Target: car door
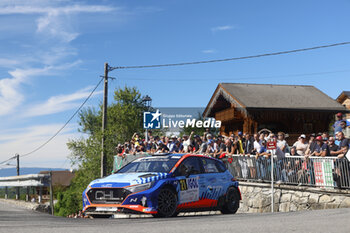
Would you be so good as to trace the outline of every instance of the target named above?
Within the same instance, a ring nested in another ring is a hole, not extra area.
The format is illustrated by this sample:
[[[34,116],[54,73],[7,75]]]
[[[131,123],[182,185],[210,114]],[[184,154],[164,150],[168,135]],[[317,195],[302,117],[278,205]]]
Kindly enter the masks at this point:
[[[201,197],[203,191],[202,182],[203,169],[198,158],[193,156],[187,158],[179,165],[174,174],[178,182],[178,209],[184,209],[197,208],[200,200],[200,195]]]

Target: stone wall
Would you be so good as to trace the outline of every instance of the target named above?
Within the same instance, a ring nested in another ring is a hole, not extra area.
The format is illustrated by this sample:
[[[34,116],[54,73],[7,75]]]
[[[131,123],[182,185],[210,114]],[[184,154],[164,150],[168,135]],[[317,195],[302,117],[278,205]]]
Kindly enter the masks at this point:
[[[341,208],[350,208],[350,190],[340,190],[316,188],[286,185],[274,185],[274,212],[284,212],[306,210]],[[254,213],[271,212],[271,184],[266,183],[264,184],[258,183],[240,182],[240,188],[242,196],[242,199],[239,212],[244,213]]]

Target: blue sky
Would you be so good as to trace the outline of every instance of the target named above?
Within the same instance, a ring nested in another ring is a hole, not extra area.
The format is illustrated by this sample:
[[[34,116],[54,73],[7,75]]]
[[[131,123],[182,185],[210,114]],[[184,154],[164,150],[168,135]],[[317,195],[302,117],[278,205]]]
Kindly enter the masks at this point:
[[[17,153],[24,154],[34,149],[55,133],[75,111],[99,80],[105,61],[114,66],[159,64],[236,57],[308,47],[350,40],[350,1],[213,1],[195,0],[191,1],[173,0],[164,1],[148,0],[121,1],[103,0],[99,1],[41,0],[24,1],[12,0],[1,0],[0,7],[0,162]],[[115,70],[109,74],[117,79],[110,82],[110,102],[115,87],[136,86],[142,93],[152,96],[154,106],[169,107],[205,107],[219,82],[261,83],[314,85],[334,99],[344,90],[348,90],[350,69],[349,64],[350,45],[308,52],[247,60],[190,66],[133,70]],[[82,136],[77,131],[76,117],[61,134],[40,151],[22,159],[22,166],[70,167],[66,159],[69,152],[65,145],[68,139]],[[102,101],[102,85],[86,105],[96,106]]]

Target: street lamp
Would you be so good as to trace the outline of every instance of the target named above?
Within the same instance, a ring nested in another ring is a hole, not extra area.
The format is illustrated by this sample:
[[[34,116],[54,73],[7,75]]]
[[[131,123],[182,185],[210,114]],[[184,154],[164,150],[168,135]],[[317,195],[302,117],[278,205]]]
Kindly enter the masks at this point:
[[[150,111],[151,104],[152,100],[150,96],[146,95],[142,100],[143,103],[144,101],[146,108],[147,106],[147,111]],[[145,141],[148,142],[148,130],[146,127],[145,137]]]

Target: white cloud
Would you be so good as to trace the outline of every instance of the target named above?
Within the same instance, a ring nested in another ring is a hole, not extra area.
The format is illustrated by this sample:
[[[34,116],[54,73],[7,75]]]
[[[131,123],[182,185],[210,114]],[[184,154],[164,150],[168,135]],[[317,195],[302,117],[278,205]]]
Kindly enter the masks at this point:
[[[46,67],[41,69],[16,69],[8,73],[13,77],[11,78],[5,78],[0,80],[0,116],[9,114],[22,103],[24,99],[24,95],[21,91],[21,85],[26,82],[29,77],[36,75],[45,75],[50,69],[50,67]]]
[[[234,29],[235,27],[231,25],[225,25],[223,26],[219,26],[211,28],[212,33],[213,32],[220,31],[224,31]]]
[[[79,4],[63,6],[48,6],[46,2],[39,1],[35,2],[35,1],[30,5],[21,3],[20,5],[12,4],[7,3],[6,5],[0,6],[0,15],[12,15],[16,14],[31,15],[39,15],[36,21],[37,25],[37,32],[46,37],[50,36],[54,38],[59,39],[64,43],[68,43],[76,38],[80,34],[70,27],[70,15],[74,14],[85,13],[104,13],[114,11],[121,9],[109,6],[99,5],[83,5]]]
[[[21,155],[32,151],[47,141],[56,131],[62,127],[63,123],[61,124],[35,125],[25,128],[9,130],[4,133],[0,132],[0,146],[1,148],[0,161],[4,161],[17,153]],[[78,133],[75,133],[76,125],[70,124],[58,135],[41,149],[29,156],[20,159],[21,166],[35,166],[37,167],[42,166],[59,167],[63,165],[67,157],[70,153],[66,145],[69,139],[76,138],[82,136]],[[69,162],[65,164],[65,168],[69,168]]]
[[[43,103],[38,104],[31,107],[22,115],[25,117],[39,116],[52,114],[57,113],[76,108],[81,105],[82,101],[83,100],[84,100],[88,97],[91,92],[93,87],[88,87],[71,94],[54,96],[49,98],[48,100]],[[91,96],[102,94],[102,91],[98,91],[100,92],[96,92]]]
[[[37,77],[39,76],[52,75],[54,71],[65,70],[77,65],[81,63],[81,59],[71,63],[63,64],[56,66],[46,66],[43,68],[16,69],[12,71],[8,71],[12,78],[5,78],[0,80],[0,115],[8,115],[12,113],[19,105],[21,105],[24,100],[24,94],[21,89],[22,89],[22,84],[26,83],[30,83],[30,78],[34,76]]]
[[[112,11],[116,9],[116,8],[108,6],[98,5],[80,5],[76,4],[76,5],[65,6],[61,7],[46,7],[29,5],[13,6],[7,6],[0,8],[0,15],[17,14],[54,14],[56,15],[61,14],[82,13],[86,13],[107,12]]]
[[[19,64],[19,61],[11,59],[4,58],[0,58],[0,66],[3,67],[7,67],[17,65]]]
[[[215,53],[218,51],[214,49],[209,49],[207,50],[202,50],[202,53],[210,54],[211,53]]]

